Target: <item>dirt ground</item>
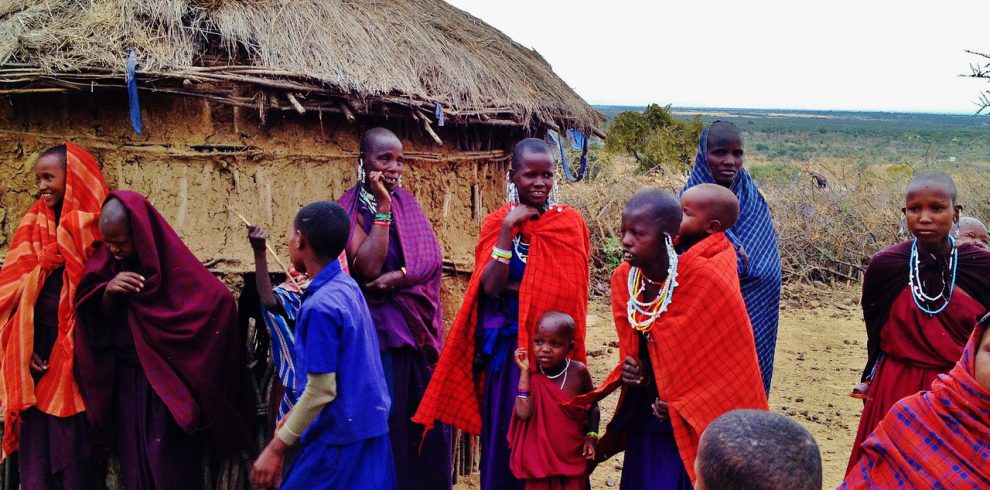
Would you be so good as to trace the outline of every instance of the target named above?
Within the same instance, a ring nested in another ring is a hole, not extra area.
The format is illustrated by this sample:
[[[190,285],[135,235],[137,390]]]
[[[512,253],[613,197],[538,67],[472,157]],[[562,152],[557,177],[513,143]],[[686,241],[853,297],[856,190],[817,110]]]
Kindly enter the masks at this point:
[[[772,410],[790,417],[810,430],[818,442],[822,454],[824,488],[834,488],[841,482],[857,427],[862,403],[848,396],[849,391],[859,380],[860,372],[865,361],[865,332],[858,303],[859,289],[855,286],[836,288],[801,286],[790,287],[785,291],[781,309],[781,320],[770,401]],[[596,383],[602,381],[618,360],[618,350],[609,308],[600,300],[593,302],[589,309],[587,344],[592,375]],[[622,453],[598,466],[592,476],[592,489],[618,487],[622,464]],[[618,396],[614,394],[601,403],[603,427],[614,411]],[[477,474],[455,485],[458,490],[478,488]]]

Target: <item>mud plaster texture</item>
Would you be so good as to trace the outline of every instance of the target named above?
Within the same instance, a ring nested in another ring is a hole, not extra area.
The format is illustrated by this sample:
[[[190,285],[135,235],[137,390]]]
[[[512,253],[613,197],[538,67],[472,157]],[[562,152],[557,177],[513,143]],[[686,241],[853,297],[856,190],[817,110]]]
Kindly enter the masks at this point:
[[[142,94],[143,135],[136,134],[129,123],[126,97],[123,93],[10,95],[0,99],[0,254],[6,254],[9,240],[23,214],[37,197],[33,165],[42,150],[67,140],[90,150],[102,166],[103,175],[111,189],[131,189],[147,195],[198,258],[209,265],[236,293],[244,283],[242,274],[253,272],[254,266],[245,228],[233,210],[267,229],[271,244],[287,264],[287,237],[291,220],[300,207],[318,199],[337,199],[355,183],[360,132],[381,124],[395,131],[403,141],[406,159],[402,185],[415,193],[439,238],[445,258],[459,274],[446,274],[443,303],[448,325],[453,319],[473,263],[473,251],[482,217],[502,204],[507,161],[505,150],[520,136],[503,129],[436,128],[446,144],[438,146],[418,127],[397,118],[348,122],[340,116],[268,112],[263,123],[259,111],[163,94]]]

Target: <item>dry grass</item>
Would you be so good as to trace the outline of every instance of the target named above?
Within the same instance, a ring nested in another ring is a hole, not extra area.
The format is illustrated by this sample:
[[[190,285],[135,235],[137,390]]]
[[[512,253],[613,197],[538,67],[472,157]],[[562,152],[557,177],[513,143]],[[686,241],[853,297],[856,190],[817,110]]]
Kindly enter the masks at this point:
[[[382,96],[408,98],[431,104],[436,100],[452,111],[469,109],[514,114],[523,122],[536,118],[552,127],[555,123],[588,131],[602,126],[605,120],[556,75],[542,57],[474,17],[440,0],[385,2],[377,0],[51,0],[0,0],[0,82],[43,82],[49,77],[98,70],[108,71],[122,80],[128,51],[138,52],[140,74],[182,80],[185,69],[218,63],[256,67],[252,75],[270,79],[301,79],[313,81],[355,98]],[[16,76],[7,68],[39,67],[42,72]]]

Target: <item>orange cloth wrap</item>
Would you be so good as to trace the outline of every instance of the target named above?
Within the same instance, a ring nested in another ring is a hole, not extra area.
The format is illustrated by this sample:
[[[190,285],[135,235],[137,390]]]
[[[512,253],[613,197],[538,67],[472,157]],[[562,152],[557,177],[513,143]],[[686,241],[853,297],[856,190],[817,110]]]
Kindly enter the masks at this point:
[[[698,243],[680,256],[676,288],[668,311],[661,315],[650,332],[654,341],[648,344],[659,397],[669,405],[670,418],[681,458],[692,480],[696,481],[694,466],[699,438],[708,424],[724,413],[736,409],[769,409],[758,366],[753,332],[741,293],[737,272],[736,252],[723,233],[717,233]],[[588,403],[599,400],[621,386],[621,365],[626,356],[640,358],[638,333],[630,326],[627,315],[629,264],[624,262],[614,272],[611,285],[612,308],[620,344],[620,361],[600,388],[589,394],[576,398],[572,403]],[[605,433],[601,446],[621,444],[622,434]]]
[[[526,223],[517,230],[530,242],[528,261],[519,291],[519,346],[528,346],[537,321],[546,311],[562,311],[572,316],[576,323],[575,347],[573,358],[582,362],[586,361],[585,341],[590,259],[590,244],[588,230],[579,212],[567,206],[553,207],[538,219]],[[435,371],[417,411],[412,420],[429,428],[438,420],[476,435],[481,433],[481,401],[483,393],[483,380],[475,377],[473,369],[479,298],[481,294],[481,275],[491,259],[492,248],[496,243],[503,220],[511,208],[506,205],[485,217],[476,250],[475,267],[461,307],[447,338]]]
[[[73,331],[75,327],[74,300],[77,286],[83,273],[85,262],[94,250],[93,244],[101,240],[98,223],[101,206],[109,191],[94,157],[79,147],[66,143],[67,155],[65,192],[59,221],[57,225],[53,211],[40,199],[31,207],[16,229],[0,275],[0,397],[7,421],[2,444],[4,457],[19,449],[20,413],[33,406],[50,415],[67,417],[84,411],[83,401],[73,374]],[[65,270],[58,311],[58,335],[48,362],[49,368],[35,387],[30,371],[34,339],[34,309],[40,290],[52,271],[63,266]]]

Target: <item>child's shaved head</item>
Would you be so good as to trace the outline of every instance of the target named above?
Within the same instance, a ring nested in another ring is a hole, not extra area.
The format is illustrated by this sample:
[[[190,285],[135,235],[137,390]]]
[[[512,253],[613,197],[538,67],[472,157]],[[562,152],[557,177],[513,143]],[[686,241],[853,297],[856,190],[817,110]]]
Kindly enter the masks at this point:
[[[959,229],[958,244],[972,243],[985,249],[990,249],[990,236],[986,227],[979,219],[972,217],[961,217],[958,223]]]
[[[681,203],[684,215],[679,231],[680,243],[682,247],[688,248],[711,234],[725,231],[732,227],[738,219],[740,212],[739,201],[732,191],[725,187],[714,184],[700,184],[686,190],[681,197]]]
[[[764,411],[752,410],[736,410],[724,414],[707,426],[700,440],[696,468],[699,489],[722,490],[820,490],[822,486],[822,473],[821,458],[818,446],[810,432],[785,416]]]
[[[677,198],[669,191],[658,189],[644,189],[632,196],[626,204],[623,214],[627,215],[635,211],[648,211],[648,215],[652,218],[662,232],[672,236],[676,235],[683,217],[681,207]]]
[[[118,198],[111,197],[105,201],[102,208],[99,223],[100,231],[111,254],[118,260],[126,260],[134,256],[134,248],[130,223],[130,212]]]
[[[543,314],[537,324],[537,329],[546,331],[548,333],[555,333],[563,336],[569,340],[573,340],[576,333],[576,327],[575,320],[569,314],[558,311],[548,311]]]
[[[956,185],[952,177],[945,173],[941,172],[921,172],[914,176],[908,185],[906,194],[910,195],[915,192],[925,189],[937,189],[949,195],[953,204],[957,203],[958,194]]]

